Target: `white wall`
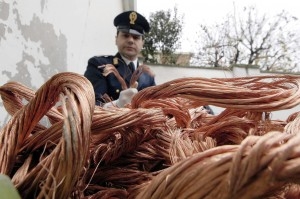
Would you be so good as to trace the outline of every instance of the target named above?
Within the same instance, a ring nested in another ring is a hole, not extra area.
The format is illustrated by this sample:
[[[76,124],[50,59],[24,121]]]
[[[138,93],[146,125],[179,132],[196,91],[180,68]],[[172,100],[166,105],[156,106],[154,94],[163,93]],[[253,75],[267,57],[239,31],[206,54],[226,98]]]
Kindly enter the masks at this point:
[[[136,10],[136,0],[53,0],[49,1],[39,0],[0,0],[0,86],[9,81],[16,81],[34,89],[38,88],[51,77],[59,72],[70,71],[83,74],[87,64],[88,58],[97,55],[115,54],[117,50],[115,43],[116,30],[113,24],[113,20],[115,16],[124,10]],[[6,120],[9,120],[0,98],[0,128]]]
[[[0,84],[13,80],[19,80],[23,73],[27,71],[25,85],[37,87],[55,73],[63,71],[71,71],[83,73],[89,57],[95,55],[116,53],[116,49],[114,42],[114,38],[116,31],[113,25],[113,18],[123,9],[121,0],[107,1],[67,0],[63,1],[57,0],[48,1],[32,0],[13,1],[9,0],[5,1],[0,1],[0,13],[8,13],[6,14],[0,14],[0,39],[1,43],[0,54],[1,73]]]

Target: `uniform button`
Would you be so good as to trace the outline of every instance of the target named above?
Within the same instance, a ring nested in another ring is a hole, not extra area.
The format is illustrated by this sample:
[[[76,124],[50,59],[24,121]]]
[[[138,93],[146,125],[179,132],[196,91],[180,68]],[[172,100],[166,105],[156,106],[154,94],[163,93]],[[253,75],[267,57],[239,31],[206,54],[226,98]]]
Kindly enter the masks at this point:
[[[116,91],[116,93],[119,93],[120,92],[118,88]]]

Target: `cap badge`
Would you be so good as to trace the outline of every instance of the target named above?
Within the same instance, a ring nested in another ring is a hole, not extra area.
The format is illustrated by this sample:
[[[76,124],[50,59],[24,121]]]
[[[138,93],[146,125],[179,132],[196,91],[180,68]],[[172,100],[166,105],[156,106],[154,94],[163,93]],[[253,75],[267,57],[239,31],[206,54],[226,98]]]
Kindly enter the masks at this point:
[[[130,24],[135,24],[135,22],[137,19],[137,13],[135,12],[131,12],[129,16],[130,22]]]

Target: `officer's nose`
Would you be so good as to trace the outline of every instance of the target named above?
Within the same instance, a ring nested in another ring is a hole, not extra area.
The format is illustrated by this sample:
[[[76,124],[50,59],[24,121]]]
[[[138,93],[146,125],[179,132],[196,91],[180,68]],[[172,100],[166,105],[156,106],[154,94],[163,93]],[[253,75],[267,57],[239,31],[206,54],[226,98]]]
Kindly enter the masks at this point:
[[[133,43],[134,39],[134,36],[133,35],[129,35],[128,40],[128,41]]]

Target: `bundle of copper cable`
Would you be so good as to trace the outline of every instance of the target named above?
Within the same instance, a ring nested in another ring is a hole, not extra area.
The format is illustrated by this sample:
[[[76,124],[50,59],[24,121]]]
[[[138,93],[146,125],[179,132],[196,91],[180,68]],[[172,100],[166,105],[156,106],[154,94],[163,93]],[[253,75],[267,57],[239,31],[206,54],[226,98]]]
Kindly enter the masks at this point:
[[[90,133],[91,119],[94,109],[94,96],[93,89],[89,81],[84,78],[72,73],[63,73],[53,77],[38,90],[35,95],[23,86],[19,84],[9,83],[1,87],[1,94],[3,101],[4,107],[10,107],[9,111],[13,115],[8,123],[0,132],[1,146],[0,151],[1,157],[0,172],[11,177],[13,182],[23,198],[56,198],[56,196],[63,198],[69,197],[76,187],[80,185],[80,179],[89,157]],[[54,122],[48,129],[38,122],[45,116],[49,116],[49,121]],[[60,113],[55,108],[56,102],[60,102]],[[28,103],[21,106],[22,100],[28,100]],[[15,102],[18,102],[14,108]]]
[[[0,172],[9,176],[23,198],[227,198],[296,198],[299,194],[300,149],[298,145],[300,138],[298,134],[300,117],[298,113],[294,113],[285,120],[273,120],[269,116],[270,112],[294,107],[300,103],[300,77],[284,75],[221,79],[191,78],[178,79],[142,90],[133,99],[131,104],[125,108],[104,109],[94,105],[94,91],[89,81],[82,76],[74,73],[61,73],[54,76],[35,92],[21,84],[16,82],[10,82],[0,87],[0,92],[4,106],[12,118],[0,131]],[[225,108],[219,115],[211,115],[202,107],[205,105],[212,105]]]

